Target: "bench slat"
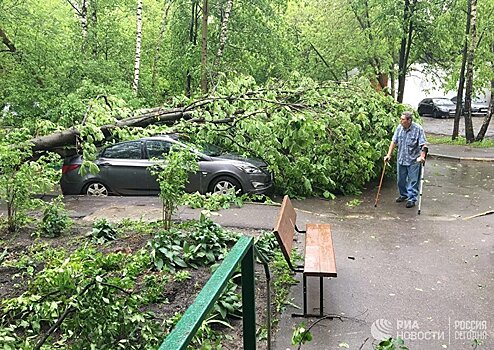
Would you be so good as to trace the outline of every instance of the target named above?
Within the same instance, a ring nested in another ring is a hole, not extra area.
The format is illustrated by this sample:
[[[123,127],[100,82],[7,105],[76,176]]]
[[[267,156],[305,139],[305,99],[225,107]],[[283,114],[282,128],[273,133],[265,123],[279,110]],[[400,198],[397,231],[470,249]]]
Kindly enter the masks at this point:
[[[337,277],[335,257],[332,240],[330,226],[329,224],[307,224],[306,229],[305,255],[304,274],[310,276]]]
[[[287,261],[289,261],[292,248],[295,227],[296,217],[296,213],[294,209],[288,196],[285,195],[282,204],[279,216],[275,227],[274,232],[280,242],[279,243],[281,247]]]

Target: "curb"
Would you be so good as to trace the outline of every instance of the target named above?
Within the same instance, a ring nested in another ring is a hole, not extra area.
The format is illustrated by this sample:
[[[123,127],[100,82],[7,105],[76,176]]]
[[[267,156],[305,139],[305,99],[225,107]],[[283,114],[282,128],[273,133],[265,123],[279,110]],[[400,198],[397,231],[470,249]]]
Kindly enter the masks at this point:
[[[430,156],[438,158],[442,158],[455,160],[462,161],[471,161],[490,162],[494,162],[494,158],[478,157],[467,157],[455,156],[440,154],[433,153],[429,153],[429,157]]]

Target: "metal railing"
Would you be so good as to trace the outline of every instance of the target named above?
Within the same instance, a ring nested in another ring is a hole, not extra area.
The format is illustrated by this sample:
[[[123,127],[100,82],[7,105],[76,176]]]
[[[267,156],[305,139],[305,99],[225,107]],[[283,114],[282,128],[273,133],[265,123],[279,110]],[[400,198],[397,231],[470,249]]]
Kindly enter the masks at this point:
[[[224,260],[208,281],[196,298],[194,302],[186,311],[171,333],[165,339],[158,350],[185,350],[191,341],[204,320],[207,316],[229,281],[239,263],[241,264],[242,303],[243,315],[243,350],[256,350],[255,297],[254,272],[254,237],[242,236],[229,253]]]

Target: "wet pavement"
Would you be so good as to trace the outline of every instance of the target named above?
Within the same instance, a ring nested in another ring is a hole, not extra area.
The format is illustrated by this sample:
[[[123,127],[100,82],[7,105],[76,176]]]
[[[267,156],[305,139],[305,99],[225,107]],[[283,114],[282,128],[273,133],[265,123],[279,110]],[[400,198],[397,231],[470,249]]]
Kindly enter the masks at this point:
[[[490,214],[494,208],[494,149],[477,149],[458,146],[432,145],[425,171],[425,181],[421,215],[417,215],[417,208],[407,209],[403,203],[395,203],[396,191],[394,178],[390,176],[384,182],[378,207],[373,207],[378,184],[370,184],[361,195],[340,197],[330,201],[315,198],[292,202],[297,209],[299,225],[303,227],[305,223],[331,223],[339,277],[325,280],[324,300],[325,312],[343,317],[341,319],[323,320],[312,328],[313,338],[303,349],[357,349],[370,350],[375,336],[402,336],[411,350],[448,349],[470,349],[473,338],[482,341],[481,349],[494,349],[494,214]],[[115,221],[125,218],[136,220],[156,220],[161,218],[161,204],[157,197],[119,197],[93,198],[81,196],[68,196],[64,201],[71,217],[89,221],[104,218]],[[212,219],[223,226],[267,230],[272,229],[279,210],[277,205],[248,204],[243,207],[224,210],[212,214]],[[293,327],[303,321],[290,317],[291,313],[299,310],[289,306],[280,320],[273,348],[278,350],[297,349],[290,341]],[[310,311],[318,313],[317,279],[309,284]],[[199,217],[200,210],[180,207],[175,218],[183,220]],[[436,123],[444,131],[451,120],[424,120],[426,132],[434,132]],[[302,306],[302,293],[300,283],[291,289],[292,303]],[[296,247],[303,253],[303,235],[297,237]],[[305,323],[309,326],[317,319],[306,319]],[[494,135],[492,126],[489,134]]]
[[[324,298],[326,313],[341,316],[341,320],[323,320],[312,329],[314,340],[301,348],[312,349],[340,349],[348,345],[350,349],[372,349],[373,337],[385,336],[404,337],[410,349],[424,350],[439,349],[470,349],[473,337],[484,342],[480,349],[494,349],[494,230],[494,215],[472,216],[494,210],[494,163],[462,162],[438,159],[428,161],[421,215],[417,215],[416,208],[409,209],[395,202],[396,193],[394,180],[386,180],[378,208],[374,207],[375,190],[370,188],[360,196],[340,198],[333,202],[320,201],[316,199],[294,202],[300,213],[317,217],[317,222],[331,223],[339,277],[326,280]],[[289,316],[298,310],[290,306],[282,317],[274,348],[280,350],[298,348],[290,343],[292,328],[302,321]],[[317,277],[309,287],[310,305],[309,312],[318,313]],[[292,288],[293,303],[302,306],[302,289],[300,284]],[[354,208],[347,205],[354,198],[363,202]],[[303,247],[303,237],[299,237],[298,247]],[[304,320],[308,326],[318,319]]]
[[[459,161],[454,159],[430,158],[426,165],[424,192],[421,215],[417,215],[417,208],[407,209],[403,203],[395,203],[396,192],[394,179],[390,177],[384,182],[378,207],[373,207],[377,184],[371,184],[361,195],[341,197],[330,201],[315,198],[292,202],[297,209],[299,225],[303,227],[305,223],[331,223],[339,277],[325,280],[324,301],[326,313],[337,315],[343,319],[323,320],[312,329],[313,340],[302,349],[336,349],[345,348],[370,350],[375,337],[386,335],[404,337],[410,349],[419,350],[444,349],[470,349],[473,338],[483,341],[481,348],[494,350],[494,215],[480,215],[494,211],[494,162]],[[67,197],[66,204],[72,216],[91,221],[101,217],[116,220],[126,217],[134,219],[155,220],[161,217],[160,199],[151,197],[111,197],[105,198]],[[211,217],[222,226],[272,230],[280,207],[273,205],[247,204],[243,207],[219,211]],[[299,311],[290,305],[281,317],[273,348],[278,350],[297,349],[290,341],[293,327],[303,320],[290,317],[291,313]],[[318,312],[317,278],[309,282],[309,311]],[[180,219],[198,218],[200,211],[181,207],[176,216]],[[293,304],[302,306],[301,284],[292,287],[291,296]],[[296,247],[303,253],[303,235],[297,237]],[[310,325],[317,319],[306,319],[306,324]]]
[[[452,134],[454,122],[454,118],[444,119],[440,119],[428,117],[422,117],[422,124],[426,132],[430,134],[442,135],[451,136]],[[483,122],[484,117],[473,117],[472,122],[475,136],[477,135]],[[489,126],[486,133],[486,138],[494,138],[494,118],[492,118]],[[463,117],[461,117],[459,125],[459,135],[464,137],[465,122]]]

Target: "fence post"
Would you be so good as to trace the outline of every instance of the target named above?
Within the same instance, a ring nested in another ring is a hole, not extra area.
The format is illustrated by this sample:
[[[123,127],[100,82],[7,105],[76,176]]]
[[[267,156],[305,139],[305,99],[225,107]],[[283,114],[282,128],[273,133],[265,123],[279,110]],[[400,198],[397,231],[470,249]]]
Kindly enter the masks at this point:
[[[256,350],[256,322],[255,318],[256,314],[255,305],[255,290],[254,247],[252,244],[248,250],[242,261],[241,267],[242,271],[241,273],[242,277],[242,298],[243,320],[243,332],[244,350]]]

